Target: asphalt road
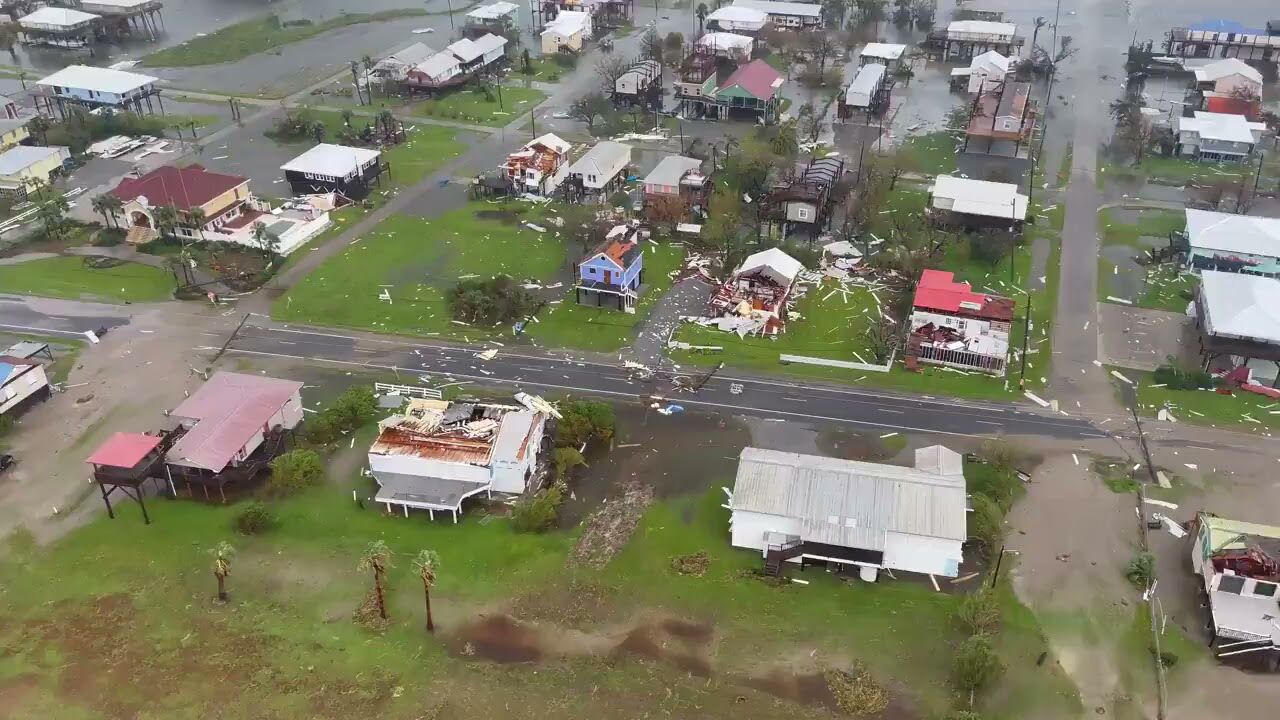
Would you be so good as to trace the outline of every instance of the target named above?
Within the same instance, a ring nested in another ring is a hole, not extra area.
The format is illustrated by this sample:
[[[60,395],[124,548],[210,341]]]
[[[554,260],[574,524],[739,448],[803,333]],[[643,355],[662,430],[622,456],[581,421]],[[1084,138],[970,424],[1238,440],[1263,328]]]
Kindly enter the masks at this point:
[[[995,434],[1051,436],[1061,438],[1098,438],[1107,437],[1087,420],[1024,410],[1012,405],[968,402],[947,398],[909,397],[863,390],[723,373],[715,375],[696,392],[676,391],[666,379],[635,380],[619,365],[597,362],[570,355],[540,355],[521,348],[503,349],[490,361],[478,358],[474,349],[299,328],[276,327],[251,321],[229,345],[228,352],[251,356],[291,358],[309,362],[397,371],[405,384],[467,382],[490,385],[500,383],[534,391],[566,391],[633,400],[659,395],[661,405],[672,403],[691,409],[719,410],[788,420],[837,422],[891,432],[917,432],[969,436],[986,436]],[[222,343],[211,341],[205,350],[217,349]]]

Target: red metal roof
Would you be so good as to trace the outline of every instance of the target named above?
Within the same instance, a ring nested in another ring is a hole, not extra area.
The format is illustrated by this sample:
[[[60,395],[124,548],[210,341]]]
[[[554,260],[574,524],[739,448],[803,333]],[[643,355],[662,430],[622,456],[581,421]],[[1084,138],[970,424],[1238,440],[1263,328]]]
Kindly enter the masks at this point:
[[[955,282],[953,272],[927,269],[922,273],[913,301],[913,307],[947,313],[991,320],[1011,321],[1015,304],[1010,298],[973,292],[968,282]],[[972,305],[964,308],[961,303]]]
[[[267,430],[269,421],[293,397],[301,391],[302,383],[261,376],[219,371],[171,413],[176,417],[198,422],[176,442],[167,454],[168,459],[173,463],[221,472],[257,433]]]
[[[162,166],[138,178],[127,178],[111,191],[112,195],[126,202],[145,196],[149,204],[154,207],[171,205],[180,210],[187,210],[201,206],[222,194],[248,181],[245,177],[224,174],[209,171],[199,164],[194,164],[184,167]]]
[[[755,97],[761,100],[767,100],[773,97],[777,89],[775,85],[782,76],[764,60],[757,59],[737,69],[725,82],[721,89],[738,85]]]
[[[85,462],[96,465],[102,465],[120,468],[132,468],[136,466],[161,443],[161,438],[139,433],[125,433],[119,432],[114,434],[95,450]]]

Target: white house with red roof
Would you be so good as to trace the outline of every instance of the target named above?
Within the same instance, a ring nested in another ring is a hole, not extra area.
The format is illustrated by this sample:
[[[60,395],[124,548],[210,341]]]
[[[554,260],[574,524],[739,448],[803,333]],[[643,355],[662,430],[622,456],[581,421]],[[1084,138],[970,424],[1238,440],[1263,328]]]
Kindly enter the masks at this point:
[[[999,375],[1004,373],[1009,349],[1009,337],[1015,304],[1011,298],[975,292],[969,283],[955,281],[953,272],[927,269],[923,271],[914,296],[906,361],[909,368],[918,362],[975,370]]]

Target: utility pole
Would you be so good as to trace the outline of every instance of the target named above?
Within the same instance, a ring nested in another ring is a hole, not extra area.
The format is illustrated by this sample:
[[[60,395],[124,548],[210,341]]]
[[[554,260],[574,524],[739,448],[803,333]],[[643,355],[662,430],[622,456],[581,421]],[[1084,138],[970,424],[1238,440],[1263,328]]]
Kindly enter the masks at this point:
[[[1025,383],[1025,376],[1029,343],[1030,321],[1032,306],[1032,296],[1028,292],[1026,311],[1024,319],[1024,331],[1023,344],[1020,363],[1021,365],[1019,383],[1019,388],[1022,389]]]

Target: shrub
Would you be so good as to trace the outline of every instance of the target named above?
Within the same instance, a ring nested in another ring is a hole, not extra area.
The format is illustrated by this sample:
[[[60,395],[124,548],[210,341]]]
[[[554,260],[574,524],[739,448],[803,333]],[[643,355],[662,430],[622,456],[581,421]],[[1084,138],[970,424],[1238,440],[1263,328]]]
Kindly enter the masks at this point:
[[[566,481],[573,468],[586,465],[585,459],[575,447],[556,447],[553,456],[553,462],[554,474],[557,481]]]
[[[280,455],[271,462],[271,475],[264,489],[269,496],[276,497],[290,496],[319,484],[324,476],[324,469],[320,456],[310,449],[298,449]]]
[[[1003,672],[1004,667],[995,651],[989,636],[979,634],[971,636],[960,644],[953,658],[952,679],[958,689],[971,695],[987,686]]]
[[[616,430],[616,420],[612,406],[604,402],[592,400],[576,400],[562,403],[559,408],[563,417],[557,422],[555,444],[562,447],[581,447],[584,443],[594,440],[607,442],[612,439]]]
[[[447,298],[453,319],[475,324],[494,325],[511,322],[523,318],[537,307],[537,299],[533,294],[524,289],[509,276],[500,275],[487,279],[462,281],[452,289]]]
[[[243,535],[254,535],[263,533],[273,529],[278,525],[278,517],[264,503],[254,501],[244,507],[234,518],[235,529]]]
[[[1132,559],[1126,569],[1125,576],[1132,584],[1141,589],[1149,587],[1155,576],[1154,557],[1150,552],[1141,552]]]
[[[335,441],[339,435],[339,430],[333,418],[324,412],[312,416],[306,420],[303,429],[304,438],[310,443],[318,445],[324,445]]]
[[[563,501],[563,486],[558,482],[532,496],[520,499],[513,507],[512,516],[514,528],[517,532],[530,533],[540,533],[551,529],[556,523],[559,507]]]
[[[973,496],[973,511],[970,515],[969,521],[970,537],[980,543],[985,553],[989,558],[999,551],[1004,538],[1003,512],[997,503],[984,495],[978,494]]]
[[[1181,390],[1213,389],[1217,384],[1218,380],[1208,373],[1198,369],[1190,370],[1185,370],[1170,363],[1159,367],[1153,373],[1154,384],[1162,384],[1171,389]]]
[[[1001,617],[999,604],[994,592],[988,589],[982,589],[966,596],[957,607],[956,618],[970,635],[983,634],[992,634],[998,630],[1001,622]]]
[[[331,416],[335,423],[341,430],[350,431],[355,429],[375,418],[378,411],[377,400],[371,388],[366,385],[357,385],[349,388],[332,403],[325,413]]]

